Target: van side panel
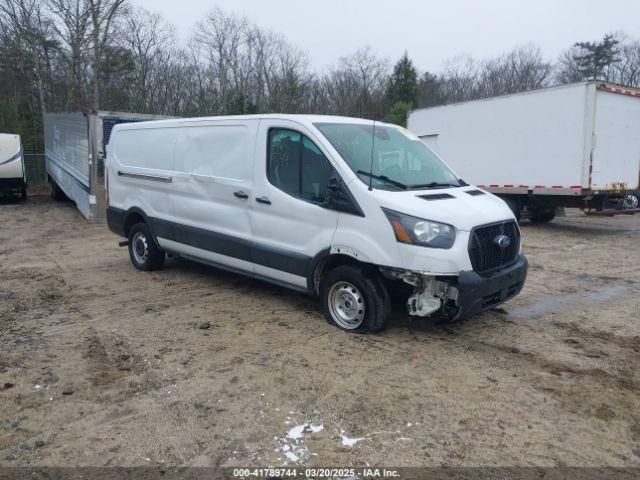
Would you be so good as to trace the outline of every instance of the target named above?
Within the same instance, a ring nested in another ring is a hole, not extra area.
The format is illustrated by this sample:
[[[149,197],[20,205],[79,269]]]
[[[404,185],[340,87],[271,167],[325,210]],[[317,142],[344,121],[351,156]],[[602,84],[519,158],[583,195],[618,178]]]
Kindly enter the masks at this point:
[[[166,246],[181,253],[205,259],[210,262],[223,263],[241,270],[253,272],[250,256],[251,228],[247,205],[250,200],[252,188],[253,151],[258,120],[227,120],[223,121],[205,121],[181,124],[176,130],[175,167],[174,181],[171,186],[175,237],[169,240],[176,242]]]
[[[176,132],[175,128],[166,128],[148,127],[120,129],[116,126],[110,140],[108,165],[109,183],[109,197],[110,205],[126,211],[133,207],[140,208],[149,217],[172,220],[172,211],[171,188],[174,172],[173,167]]]

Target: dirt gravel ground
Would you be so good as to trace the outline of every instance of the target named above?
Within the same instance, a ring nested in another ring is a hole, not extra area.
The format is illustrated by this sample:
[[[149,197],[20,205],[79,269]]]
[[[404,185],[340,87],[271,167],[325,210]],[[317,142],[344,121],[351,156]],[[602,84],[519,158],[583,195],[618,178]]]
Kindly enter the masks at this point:
[[[345,333],[325,323],[316,299],[180,259],[171,259],[163,271],[143,274],[131,266],[126,252],[105,226],[87,224],[71,203],[55,203],[45,197],[33,197],[26,204],[0,201],[0,466],[152,466],[159,465],[228,466],[306,465],[317,466],[485,466],[640,466],[640,217],[588,218],[576,213],[543,226],[523,222],[524,250],[530,261],[529,278],[521,295],[498,309],[459,324],[443,327],[426,320],[410,320],[399,311],[390,329],[376,336]]]

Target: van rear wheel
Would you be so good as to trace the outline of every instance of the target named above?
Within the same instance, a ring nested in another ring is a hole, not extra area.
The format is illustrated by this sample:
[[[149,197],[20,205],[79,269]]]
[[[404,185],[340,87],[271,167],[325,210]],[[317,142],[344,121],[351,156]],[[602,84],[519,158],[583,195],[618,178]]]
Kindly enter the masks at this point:
[[[349,265],[343,265],[336,268],[327,273],[320,286],[320,296],[323,306],[323,312],[327,321],[331,324],[347,331],[355,331],[375,333],[385,328],[389,322],[391,310],[391,304],[388,292],[385,286],[378,276],[370,273],[361,267]]]
[[[157,270],[163,267],[165,259],[165,252],[158,247],[155,242],[148,226],[146,223],[139,223],[132,226],[129,232],[128,248],[131,262],[136,269],[143,271],[150,271]]]

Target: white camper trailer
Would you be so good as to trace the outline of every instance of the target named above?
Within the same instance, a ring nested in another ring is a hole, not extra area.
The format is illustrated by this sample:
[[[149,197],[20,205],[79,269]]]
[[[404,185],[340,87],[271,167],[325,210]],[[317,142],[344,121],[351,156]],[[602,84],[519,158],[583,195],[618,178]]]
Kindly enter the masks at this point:
[[[591,81],[491,98],[416,110],[409,115],[408,128],[446,160],[463,179],[503,198],[518,217],[525,213],[534,223],[553,220],[556,206],[582,208],[587,214],[606,215],[637,212],[640,175],[640,90],[599,81]]]
[[[25,200],[27,195],[26,190],[27,185],[25,175],[23,152],[20,136],[15,134],[0,134],[0,194],[5,193],[19,194]]]

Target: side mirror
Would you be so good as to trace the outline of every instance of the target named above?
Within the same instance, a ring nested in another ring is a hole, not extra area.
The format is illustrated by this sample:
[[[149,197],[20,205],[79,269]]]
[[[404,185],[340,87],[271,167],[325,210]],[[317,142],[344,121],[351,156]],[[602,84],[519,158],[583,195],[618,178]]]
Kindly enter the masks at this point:
[[[336,177],[332,177],[329,181],[327,185],[327,189],[328,191],[326,196],[320,205],[324,208],[328,208],[332,209],[335,208],[336,203],[336,199],[338,195],[339,189],[339,181]]]

